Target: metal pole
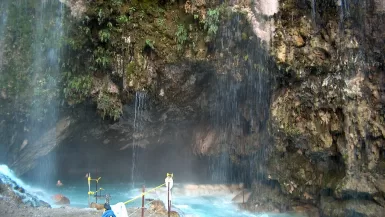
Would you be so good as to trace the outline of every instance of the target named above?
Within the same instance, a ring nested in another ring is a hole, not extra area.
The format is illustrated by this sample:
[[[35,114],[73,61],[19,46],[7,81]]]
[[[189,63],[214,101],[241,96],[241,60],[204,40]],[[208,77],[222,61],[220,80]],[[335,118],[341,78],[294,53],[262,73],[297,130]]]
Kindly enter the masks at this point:
[[[242,189],[243,197],[243,205],[244,203],[244,189]]]
[[[144,205],[145,197],[144,199],[145,187],[143,184],[142,189],[142,208],[141,217],[144,217],[144,207],[145,209]]]
[[[88,193],[88,204],[90,207],[90,173],[88,173],[88,178],[87,176],[89,190]]]
[[[96,195],[95,199],[96,197],[96,202],[97,204],[97,200],[98,192],[97,194],[98,181],[96,181],[96,190],[95,188]]]
[[[168,182],[168,200],[167,198],[168,206],[168,217],[170,217],[170,182]]]

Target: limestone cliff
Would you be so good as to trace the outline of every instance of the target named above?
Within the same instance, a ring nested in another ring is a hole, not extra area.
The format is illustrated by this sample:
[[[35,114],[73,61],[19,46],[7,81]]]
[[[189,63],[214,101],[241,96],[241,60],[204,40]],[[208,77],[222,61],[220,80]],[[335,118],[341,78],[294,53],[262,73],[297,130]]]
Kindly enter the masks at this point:
[[[344,216],[354,213],[366,216],[379,216],[384,208],[384,192],[382,187],[384,166],[385,123],[384,118],[384,53],[385,45],[382,39],[385,32],[385,28],[378,28],[384,17],[383,4],[375,1],[357,4],[347,1],[311,1],[281,1],[280,12],[277,17],[273,54],[280,65],[288,72],[281,76],[280,86],[275,92],[271,106],[271,116],[275,140],[275,150],[271,155],[268,168],[270,179],[278,180],[282,191],[298,200],[319,204],[322,216]],[[357,199],[366,206],[353,205]]]
[[[11,75],[0,82],[11,84],[1,90],[1,99],[7,102],[1,111],[0,129],[4,132],[14,131],[5,149],[8,154],[7,160],[22,173],[34,166],[33,161],[46,154],[60,143],[65,147],[71,140],[82,141],[88,149],[106,148],[122,152],[132,146],[147,148],[172,144],[199,155],[215,155],[226,152],[232,163],[242,168],[240,178],[254,181],[253,192],[246,206],[251,210],[308,212],[310,216],[341,216],[352,215],[375,216],[384,211],[385,202],[384,173],[385,159],[384,74],[385,28],[380,28],[385,15],[383,1],[368,0],[358,4],[349,0],[282,0],[230,1],[222,4],[220,0],[154,1],[99,1],[61,0],[66,6],[64,19],[65,45],[58,84],[59,94],[53,96],[46,94],[46,98],[60,100],[60,112],[47,128],[59,123],[54,130],[44,128],[29,139],[25,139],[30,127],[24,128],[24,122],[38,115],[23,111],[30,96]],[[23,43],[28,39],[12,41],[11,32],[8,38],[0,38],[0,47],[8,43],[5,55],[12,57],[9,41],[13,43],[27,63],[29,52],[22,52]],[[0,70],[15,73],[13,61],[2,61]],[[17,116],[7,115],[21,96],[22,102]],[[29,72],[27,66],[20,65],[20,72]],[[13,122],[12,131],[4,126]]]

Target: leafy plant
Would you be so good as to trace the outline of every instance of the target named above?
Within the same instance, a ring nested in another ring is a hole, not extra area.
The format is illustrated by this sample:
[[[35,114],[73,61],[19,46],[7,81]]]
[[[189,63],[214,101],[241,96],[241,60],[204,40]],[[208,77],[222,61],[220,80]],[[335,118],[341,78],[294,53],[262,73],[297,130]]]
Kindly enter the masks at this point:
[[[64,79],[66,80],[65,85],[63,90],[65,98],[70,101],[76,104],[79,103],[83,102],[89,95],[92,87],[92,80],[90,75],[74,75],[70,72],[65,72],[64,75]]]
[[[145,12],[142,10],[141,12],[140,10],[138,17],[139,15],[139,20],[142,21],[143,20],[145,16]]]
[[[101,42],[108,42],[110,38],[111,34],[110,34],[109,30],[105,29],[101,30],[100,29],[98,36],[99,34],[99,38]]]
[[[177,30],[175,34],[176,36],[176,40],[178,44],[178,50],[181,50],[183,47],[188,38],[188,34],[186,28],[183,26],[185,25],[179,24],[177,28]]]
[[[105,93],[101,92],[98,97],[97,100],[97,108],[101,113],[102,117],[104,118],[108,116],[114,119],[115,120],[119,119],[122,113],[122,105],[119,99],[115,96],[111,96]]]
[[[103,67],[106,67],[110,64],[111,60],[109,53],[109,52],[102,47],[98,47],[95,51],[94,50],[93,57],[97,65],[99,65]]]
[[[216,34],[218,29],[219,21],[219,9],[209,9],[207,12],[206,20],[204,22],[204,27],[206,31],[207,31],[209,36],[212,36]]]
[[[122,0],[113,0],[111,1],[113,6],[117,6],[118,7],[122,5],[123,4]]]
[[[102,9],[99,9],[97,17],[98,23],[100,26],[102,24],[105,18],[105,16]]]
[[[135,12],[136,10],[136,8],[134,7],[130,7],[129,10],[130,15],[131,14]]]
[[[119,24],[123,24],[128,22],[129,20],[127,16],[125,15],[120,15],[116,20]]]
[[[165,19],[164,18],[161,18],[157,19],[157,25],[161,27],[164,27],[165,25]]]
[[[146,45],[147,46],[154,50],[154,44],[155,42],[149,39],[146,39],[145,43]]]

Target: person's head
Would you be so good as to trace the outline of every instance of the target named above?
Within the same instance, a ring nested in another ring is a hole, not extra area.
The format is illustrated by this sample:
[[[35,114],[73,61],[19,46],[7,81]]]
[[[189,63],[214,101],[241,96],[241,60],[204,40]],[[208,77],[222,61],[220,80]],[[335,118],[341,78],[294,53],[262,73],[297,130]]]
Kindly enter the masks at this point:
[[[111,210],[111,208],[109,204],[107,203],[104,204],[104,209],[107,210]]]

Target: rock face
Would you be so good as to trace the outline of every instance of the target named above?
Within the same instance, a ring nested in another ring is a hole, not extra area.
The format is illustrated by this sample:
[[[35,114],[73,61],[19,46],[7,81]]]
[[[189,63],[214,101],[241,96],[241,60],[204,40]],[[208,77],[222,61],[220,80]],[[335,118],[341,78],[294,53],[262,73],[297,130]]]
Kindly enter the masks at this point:
[[[56,148],[56,146],[62,142],[68,135],[69,131],[69,127],[71,123],[71,119],[68,117],[62,119],[57,123],[55,127],[45,133],[35,140],[31,139],[33,142],[29,144],[28,140],[24,140],[19,149],[12,149],[8,155],[10,159],[9,165],[13,168],[15,168],[15,173],[19,174],[23,174],[36,166],[37,160],[41,157],[46,155]]]
[[[319,2],[313,7],[305,6],[299,10],[292,7],[301,5],[296,1],[285,1],[286,5],[281,5],[280,10],[281,15],[278,22],[273,53],[279,63],[285,66],[288,73],[282,81],[282,85],[275,93],[271,108],[271,115],[275,140],[275,149],[270,157],[268,169],[271,178],[278,181],[284,193],[307,203],[315,203],[322,194],[320,210],[323,216],[344,216],[348,215],[379,216],[384,212],[384,191],[377,185],[383,180],[385,135],[384,130],[384,100],[382,96],[384,91],[384,56],[380,51],[385,49],[385,44],[379,39],[385,32],[385,28],[378,28],[378,21],[384,18],[384,14],[372,9],[380,6],[375,1],[367,5],[349,5],[348,12],[356,11],[364,15],[358,19],[353,15],[348,15],[337,5],[332,2],[328,4]],[[294,19],[299,22],[290,22],[289,15]],[[341,15],[344,20],[337,20]]]
[[[77,125],[60,124],[56,129],[42,132],[33,139],[14,134],[6,151],[10,153],[8,160],[21,174],[31,168],[35,159],[48,153],[60,143],[66,147],[74,141],[92,144],[86,147],[98,150],[112,149],[118,152],[134,147],[146,148],[158,146],[175,150],[181,147],[197,155],[215,155],[226,152],[231,162],[243,168],[237,178],[245,180],[246,172],[250,183],[255,180],[246,208],[252,210],[281,212],[292,211],[313,216],[381,216],[385,205],[384,173],[385,169],[385,100],[384,43],[385,29],[381,23],[385,19],[383,1],[369,0],[364,2],[325,0],[305,0],[255,1],[251,7],[249,1],[230,1],[228,5],[219,6],[221,1],[187,1],[179,5],[172,1],[132,1],[128,4],[118,5],[112,2],[64,1],[75,15],[85,13],[82,23],[68,24],[73,35],[67,57],[76,56],[75,61],[68,61],[63,67],[68,70],[63,81],[63,114],[69,114],[71,120],[76,120]],[[9,89],[1,91],[1,100],[9,100],[7,111],[13,106]],[[0,119],[0,129],[8,132],[5,126],[15,119]],[[0,69],[7,65],[5,61],[0,63]],[[89,113],[98,111],[99,117]],[[8,117],[5,112],[1,112],[2,117]]]

